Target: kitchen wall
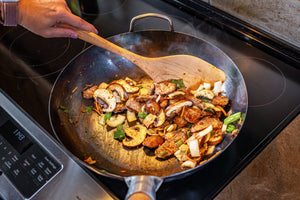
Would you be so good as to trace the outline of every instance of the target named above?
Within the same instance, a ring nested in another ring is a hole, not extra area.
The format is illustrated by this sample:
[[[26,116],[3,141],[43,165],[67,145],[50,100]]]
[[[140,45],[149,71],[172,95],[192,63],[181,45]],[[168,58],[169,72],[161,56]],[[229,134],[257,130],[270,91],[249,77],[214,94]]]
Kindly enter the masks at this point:
[[[296,46],[300,49],[300,0],[202,0],[209,3],[214,6],[229,13],[250,23],[261,28],[266,31],[270,32]]]

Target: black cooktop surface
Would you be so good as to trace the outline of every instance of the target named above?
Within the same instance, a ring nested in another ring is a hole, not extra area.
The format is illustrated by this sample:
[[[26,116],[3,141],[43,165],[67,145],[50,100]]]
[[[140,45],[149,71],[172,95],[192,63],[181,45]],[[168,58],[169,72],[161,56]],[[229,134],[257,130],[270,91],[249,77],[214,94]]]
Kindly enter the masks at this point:
[[[192,175],[176,180],[164,183],[157,192],[157,199],[212,199],[227,184],[273,139],[277,136],[280,132],[300,111],[300,70],[296,67],[288,64],[282,59],[256,47],[244,40],[216,25],[208,20],[204,20],[179,9],[165,1],[155,0],[99,0],[97,1],[87,1],[73,5],[72,9],[88,21],[94,24],[101,36],[106,37],[128,32],[130,20],[137,15],[151,12],[165,14],[173,20],[175,31],[195,36],[210,42],[222,50],[234,61],[241,72],[246,83],[249,101],[249,107],[244,126],[237,138],[219,157]],[[45,39],[32,33],[21,27],[11,28],[0,26],[0,82],[1,88],[41,125],[52,134],[47,111],[49,95],[54,82],[59,73],[68,63],[74,57],[90,45],[79,40],[65,38]],[[118,197],[123,199],[126,193],[127,188],[124,182],[100,176],[96,176]],[[145,19],[142,23],[136,23],[135,30],[158,29],[169,30],[168,26],[165,21]],[[77,10],[80,6],[81,10]]]

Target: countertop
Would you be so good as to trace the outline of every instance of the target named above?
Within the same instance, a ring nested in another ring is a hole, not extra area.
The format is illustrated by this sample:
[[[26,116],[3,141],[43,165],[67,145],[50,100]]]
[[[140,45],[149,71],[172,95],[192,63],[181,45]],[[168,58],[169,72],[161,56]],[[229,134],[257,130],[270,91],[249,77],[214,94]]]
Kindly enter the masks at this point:
[[[300,178],[300,158],[299,154],[300,150],[300,114],[263,150],[263,151],[236,177],[216,196],[214,200],[242,200],[257,200],[255,199],[264,200],[288,200],[292,199],[295,200],[300,199],[300,186],[299,182]]]

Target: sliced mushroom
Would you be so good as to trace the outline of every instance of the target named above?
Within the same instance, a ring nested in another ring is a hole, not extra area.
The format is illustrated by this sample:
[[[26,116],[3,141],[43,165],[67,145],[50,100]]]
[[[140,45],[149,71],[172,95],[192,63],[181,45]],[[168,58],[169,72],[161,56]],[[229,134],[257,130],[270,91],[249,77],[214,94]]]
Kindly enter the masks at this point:
[[[128,127],[124,129],[125,133],[129,138],[125,138],[122,142],[122,144],[126,147],[130,147],[128,148],[135,147],[136,147],[140,145],[145,140],[147,133],[147,128],[142,125],[136,125],[132,127]]]
[[[192,102],[190,101],[185,100],[181,100],[181,101],[176,102],[173,104],[169,105],[166,109],[166,116],[169,117],[175,117],[176,114],[179,113],[184,106],[192,106]]]
[[[168,94],[169,99],[170,98],[174,98],[180,95],[185,95],[185,92],[181,91],[176,91],[170,94]]]
[[[130,85],[132,86],[136,86],[137,84],[137,82],[133,80],[128,77],[125,77],[125,81]]]
[[[117,127],[119,125],[123,124],[126,118],[124,115],[118,114],[119,115],[115,115],[111,116],[111,117],[110,119],[106,121],[107,125],[109,125],[111,127]]]
[[[156,101],[150,100],[146,102],[145,109],[147,113],[150,113],[156,115],[160,112],[160,106]]]
[[[98,88],[101,89],[106,89],[108,86],[108,84],[104,82],[100,83],[102,84],[99,84]]]
[[[128,97],[128,96],[125,90],[122,85],[121,85],[117,83],[111,83],[113,84],[109,84],[107,88],[109,90],[113,93],[116,99],[117,103],[121,103],[122,102],[127,101]]]
[[[111,91],[104,89],[97,89],[94,93],[93,97],[96,102],[99,103],[104,113],[105,112],[111,112],[115,109],[116,105],[116,100],[114,96]]]
[[[139,87],[138,87],[134,85],[129,84],[128,81],[121,79],[111,82],[113,83],[117,83],[121,85],[122,85],[126,92],[130,94],[137,93],[139,91]]]
[[[156,127],[162,126],[164,124],[166,117],[165,118],[165,113],[163,109],[160,109],[159,113],[158,114],[155,122],[154,125]]]
[[[213,91],[211,90],[199,90],[201,91],[196,91],[192,92],[191,90],[191,92],[195,97],[200,98],[213,99],[214,97],[215,96]]]

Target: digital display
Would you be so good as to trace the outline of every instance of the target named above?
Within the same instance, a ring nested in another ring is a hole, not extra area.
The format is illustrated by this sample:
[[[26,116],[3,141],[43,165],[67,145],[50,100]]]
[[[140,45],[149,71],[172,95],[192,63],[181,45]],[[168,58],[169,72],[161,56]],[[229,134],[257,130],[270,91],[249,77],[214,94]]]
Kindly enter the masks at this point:
[[[16,150],[21,154],[27,150],[32,144],[31,140],[23,133],[25,132],[21,130],[10,121],[6,121],[0,128],[0,133],[15,149]]]

